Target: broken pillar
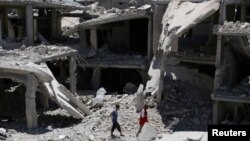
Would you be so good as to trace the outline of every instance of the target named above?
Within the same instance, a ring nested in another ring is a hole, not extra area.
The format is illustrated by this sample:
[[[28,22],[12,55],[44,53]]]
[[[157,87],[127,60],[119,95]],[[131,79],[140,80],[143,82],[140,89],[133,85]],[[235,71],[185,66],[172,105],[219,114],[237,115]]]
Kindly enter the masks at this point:
[[[219,12],[220,16],[219,17],[219,24],[223,24],[224,22],[225,20],[226,22],[226,0],[222,0],[222,1]]]
[[[70,74],[69,78],[70,90],[73,94],[76,94],[76,73],[75,75],[77,65],[76,63],[76,59],[75,55],[73,55],[69,57],[69,76]]]
[[[143,109],[144,105],[144,94],[143,93],[144,87],[141,83],[136,93],[136,111],[139,112]]]
[[[90,28],[90,43],[91,43],[90,47],[91,47],[96,50],[97,50],[98,46],[97,33],[97,29],[96,28],[92,28],[91,30]]]
[[[33,9],[32,5],[27,5],[26,8],[26,32],[27,40],[26,42],[28,46],[33,45],[34,39],[34,34],[33,36],[34,31],[32,30],[34,30],[33,25]]]
[[[150,125],[147,121],[143,126],[140,133],[139,132],[138,139],[140,141],[148,141],[155,140],[157,136],[157,132],[155,128],[155,126],[154,128],[151,124]]]
[[[101,69],[97,67],[97,68],[94,69],[92,79],[92,84],[93,90],[98,90],[101,86]]]
[[[153,52],[155,55],[158,47],[158,45],[160,36],[162,29],[162,18],[166,10],[167,6],[165,5],[155,4],[154,7],[155,10],[153,18]]]
[[[36,95],[36,90],[38,85],[38,81],[36,77],[34,75],[30,74],[29,74],[27,78],[27,85],[25,97],[26,101],[26,111],[27,127],[30,128],[36,128],[38,126],[37,119],[36,105],[35,101]]]

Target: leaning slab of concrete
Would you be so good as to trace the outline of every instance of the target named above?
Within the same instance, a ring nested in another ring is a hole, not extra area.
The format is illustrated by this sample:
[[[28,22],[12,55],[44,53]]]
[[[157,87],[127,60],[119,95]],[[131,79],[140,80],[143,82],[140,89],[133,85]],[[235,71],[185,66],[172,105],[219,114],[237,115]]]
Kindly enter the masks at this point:
[[[73,1],[63,0],[32,0],[1,0],[0,2],[0,6],[21,6],[30,5],[34,7],[40,7],[57,8],[74,9],[83,9],[87,8],[78,3]]]
[[[116,22],[130,20],[136,19],[147,18],[149,17],[149,15],[148,11],[144,10],[139,10],[139,9],[123,11],[119,9],[114,9],[114,11],[106,11],[106,13],[99,16],[99,17],[83,22],[71,29],[66,31],[62,34],[67,35],[68,35],[78,31],[82,29],[87,29],[92,28],[99,25]]]
[[[72,93],[59,83],[55,78],[50,70],[44,62],[51,60],[57,60],[61,58],[67,58],[67,55],[74,56],[75,51],[67,47],[47,46],[38,46],[36,47],[32,47],[24,48],[13,50],[1,50],[0,63],[0,78],[7,78],[19,83],[22,83],[27,86],[26,93],[26,108],[27,126],[30,128],[37,127],[37,118],[35,104],[36,91],[41,92],[61,107],[67,110],[69,114],[76,118],[83,118],[84,114],[89,115],[91,114],[87,107]],[[69,62],[72,63],[72,61]],[[74,75],[74,73],[71,74]]]
[[[162,23],[163,29],[160,37],[159,44],[159,49],[163,50],[164,52],[171,51],[171,47],[172,42],[175,38],[179,37],[191,28],[199,23],[216,12],[219,8],[220,4],[220,0],[215,0],[205,1],[201,3],[183,2],[179,0],[174,0],[170,2],[168,7],[163,17]]]
[[[162,21],[162,30],[159,41],[158,46],[158,51],[155,52],[155,56],[152,62],[151,66],[149,70],[149,76],[152,78],[147,82],[146,90],[151,87],[155,87],[158,91],[157,92],[157,102],[161,102],[161,95],[163,87],[163,79],[165,71],[167,57],[166,56],[170,54],[173,49],[172,49],[174,42],[177,38],[181,36],[187,31],[205,19],[213,14],[218,10],[220,5],[220,1],[218,0],[202,1],[204,2],[198,3],[189,2],[178,0],[172,0],[169,4],[167,9],[163,16]]]

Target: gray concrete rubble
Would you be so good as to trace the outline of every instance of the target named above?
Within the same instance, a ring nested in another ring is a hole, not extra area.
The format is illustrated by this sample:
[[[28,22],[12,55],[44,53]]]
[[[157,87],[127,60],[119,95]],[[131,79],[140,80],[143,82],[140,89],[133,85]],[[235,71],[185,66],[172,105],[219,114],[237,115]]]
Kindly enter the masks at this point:
[[[28,140],[37,141],[45,140],[122,141],[152,141],[207,141],[207,127],[211,124],[233,125],[238,124],[250,125],[250,69],[249,65],[250,57],[250,25],[249,6],[247,0],[238,1],[234,0],[0,0],[0,128],[0,140]],[[116,129],[114,133],[114,139],[109,135],[112,127],[112,112],[116,108],[116,104],[120,106],[117,119],[125,136],[121,136]],[[140,127],[140,118],[144,105],[148,106],[147,113],[148,121],[137,136],[137,132]]]
[[[19,83],[23,83],[27,87],[26,92],[26,107],[27,127],[32,128],[37,127],[37,116],[35,103],[36,91],[38,91],[38,85],[40,90],[42,89],[43,94],[48,96],[51,100],[55,102],[60,106],[66,109],[70,114],[76,118],[83,118],[83,114],[89,115],[90,113],[87,107],[83,104],[66,88],[60,84],[58,82],[54,77],[52,73],[45,63],[41,63],[51,60],[63,58],[67,57],[70,54],[74,56],[75,51],[67,47],[47,46],[42,47],[43,46],[31,47],[21,49],[11,50],[1,50],[1,59],[0,66],[1,78],[7,78]],[[71,78],[73,84],[74,79]],[[70,103],[73,103],[73,107]],[[74,108],[77,107],[78,109]]]
[[[153,126],[148,123],[144,123],[146,124],[142,127],[140,134],[138,136],[138,140],[141,141],[148,141],[156,139],[157,135],[157,132]]]
[[[93,104],[92,104],[95,108],[95,106],[98,107],[103,105],[104,97],[105,99],[106,90],[104,88],[100,88],[98,91],[97,89],[96,96],[93,100]]]
[[[144,105],[144,94],[143,93],[144,87],[141,83],[140,86],[138,88],[137,92],[135,93],[136,97],[136,111],[139,112],[143,109]]]
[[[250,26],[248,22],[239,22],[241,21],[234,22],[230,21],[226,21],[222,24],[224,25],[218,25],[214,26],[214,33],[217,35],[230,35],[234,34],[238,36],[247,36],[249,34]]]
[[[113,9],[109,9],[102,12],[102,13],[99,17],[88,20],[77,25],[73,28],[64,32],[63,34],[66,35],[71,34],[78,31],[80,29],[87,29],[92,28],[99,25],[104,24],[120,21],[132,20],[135,19],[146,18],[149,16],[148,9],[144,9],[140,8],[136,9],[126,9],[122,10],[114,8]]]
[[[21,6],[29,4],[30,5],[37,7],[50,7],[65,8],[76,9],[76,8],[80,9],[84,9],[85,7],[76,2],[71,1],[67,0],[52,0],[54,1],[48,0],[20,0],[22,1],[18,0],[2,0],[0,3],[0,5],[10,5],[8,6],[13,5],[11,6],[16,5],[14,6],[19,5]]]
[[[165,12],[162,19],[162,29],[161,34],[159,38],[158,51],[154,53],[155,57],[151,63],[151,66],[149,70],[149,76],[151,76],[151,80],[148,83],[146,87],[148,89],[154,86],[157,90],[157,101],[159,102],[161,101],[163,86],[164,84],[163,79],[166,66],[172,64],[172,62],[177,63],[181,61],[176,60],[170,61],[168,56],[172,52],[176,52],[178,48],[176,45],[176,39],[177,39],[190,29],[208,17],[214,14],[219,8],[220,4],[219,0],[204,1],[199,3],[186,2],[175,0],[169,3],[168,7]]]
[[[170,2],[168,7],[163,17],[162,24],[163,27],[159,42],[159,49],[164,51],[165,52],[169,52],[173,49],[171,49],[172,42],[175,38],[179,37],[189,29],[208,17],[215,13],[219,8],[220,5],[219,0],[214,0],[206,1],[199,3],[186,2],[182,2],[178,0],[175,0]]]

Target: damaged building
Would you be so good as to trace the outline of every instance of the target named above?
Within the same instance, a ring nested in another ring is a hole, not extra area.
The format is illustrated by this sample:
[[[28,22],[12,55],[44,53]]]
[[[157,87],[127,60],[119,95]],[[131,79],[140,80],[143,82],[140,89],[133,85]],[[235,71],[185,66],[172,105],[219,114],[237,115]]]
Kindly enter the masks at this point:
[[[245,0],[236,1],[232,0],[21,0],[0,0],[0,11],[0,101],[0,126],[6,129],[0,131],[0,139],[10,137],[8,134],[13,134],[12,139],[26,139],[33,136],[38,140],[65,140],[112,140],[107,134],[110,130],[110,110],[117,104],[121,104],[121,125],[127,137],[118,137],[124,140],[133,140],[138,127],[137,118],[145,103],[149,106],[149,120],[154,126],[147,125],[137,137],[141,140],[163,140],[175,131],[207,131],[207,124],[249,124],[250,120],[249,111],[249,69],[248,65],[249,57],[248,49],[249,43],[249,2]],[[27,136],[18,131],[29,132],[29,130],[17,127],[24,124],[31,129],[32,135]],[[199,135],[200,140],[205,140],[206,135],[202,133],[193,133]],[[185,139],[192,140],[194,136],[191,132]],[[8,125],[9,119],[15,119],[14,124]],[[16,134],[9,132],[16,129]],[[18,115],[12,113],[23,113]],[[35,137],[36,133],[40,133]]]
[[[79,55],[79,59],[82,63],[81,64],[87,71],[82,73],[83,77],[82,82],[78,82],[83,86],[78,87],[81,88],[87,85],[86,84],[91,84],[87,89],[92,89],[96,90],[102,86],[106,88],[110,91],[122,91],[122,89],[127,82],[131,82],[137,85],[147,82],[147,74],[146,69],[152,57],[152,15],[149,10],[151,6],[149,4],[148,6],[135,9],[126,9],[122,10],[115,8],[104,11],[104,13],[97,18],[93,18],[83,22],[71,29],[65,32],[64,35],[68,35],[75,32],[79,33],[80,39],[79,44],[80,48],[78,51]],[[92,76],[92,78],[85,78],[88,76]]]

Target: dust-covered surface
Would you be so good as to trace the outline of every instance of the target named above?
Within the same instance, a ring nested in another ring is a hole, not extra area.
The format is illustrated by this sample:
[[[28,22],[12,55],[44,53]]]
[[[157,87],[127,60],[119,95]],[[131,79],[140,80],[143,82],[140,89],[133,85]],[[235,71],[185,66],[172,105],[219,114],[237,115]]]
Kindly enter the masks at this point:
[[[88,93],[84,92],[79,98],[90,108],[93,113],[90,117],[85,117],[82,121],[76,120],[70,117],[65,110],[58,109],[46,111],[39,114],[39,128],[33,129],[26,129],[25,125],[25,121],[11,122],[4,127],[8,131],[6,131],[9,136],[6,140],[51,140],[88,140],[94,136],[95,140],[111,140],[130,141],[136,140],[136,134],[139,127],[135,104],[136,104],[136,99],[134,94],[129,95],[127,94],[107,93],[104,98],[103,104],[97,106],[93,106],[94,95],[85,95],[88,94],[92,94],[96,92],[89,91]],[[178,92],[171,92],[167,98],[157,107],[152,97],[147,97],[146,100],[150,108],[148,111],[149,123],[154,126],[157,131],[157,140],[162,138],[162,134],[169,134],[178,131],[204,131],[209,118],[210,110],[209,100],[200,99],[191,93],[185,93],[179,89]],[[110,114],[116,103],[120,103],[121,108],[119,112],[118,120],[125,135],[125,137],[121,137],[117,130],[113,133],[117,136],[115,139],[111,139],[110,134],[111,126],[112,126]],[[193,106],[199,106],[199,109],[194,109]],[[178,113],[181,109],[184,111]],[[171,112],[171,111],[177,111],[177,112]]]
[[[1,0],[0,3],[0,5],[17,5],[15,6],[22,5],[26,5],[30,4],[34,6],[43,7],[48,7],[65,8],[73,8],[84,9],[85,7],[78,3],[73,1],[65,0],[52,0],[54,1],[48,0],[20,0],[22,1],[18,0]]]
[[[73,28],[68,30],[63,33],[64,35],[68,35],[78,31],[80,29],[89,28],[100,25],[109,23],[123,21],[135,19],[148,18],[150,14],[147,10],[151,9],[151,5],[149,8],[145,9],[138,7],[140,8],[122,9],[123,10],[115,8],[109,9],[108,10],[99,8],[96,6],[94,6],[93,10],[86,12],[91,14],[91,12],[98,13],[99,16],[96,18],[91,19],[83,22],[77,25]]]
[[[0,49],[0,63],[19,63],[26,64],[30,62],[35,62],[33,63],[40,62],[44,62],[49,59],[54,57],[54,59],[58,59],[74,54],[76,51],[68,47],[64,46],[58,46],[52,45],[50,46],[41,45],[37,46],[31,46],[29,47],[23,46],[19,49],[10,50]]]
[[[215,93],[216,96],[228,96],[232,98],[236,97],[244,99],[250,99],[250,85],[249,76],[245,77],[240,83],[238,83],[235,87],[231,88],[227,86],[223,86],[219,88],[221,89],[216,90]]]
[[[85,58],[87,59],[83,62],[84,66],[120,66],[129,67],[127,66],[138,68],[145,68],[146,64],[147,64],[146,57],[144,57],[141,55],[133,53],[122,53],[124,54],[113,53],[108,47],[104,47],[100,49],[99,49],[95,56],[90,58]],[[84,55],[82,56],[86,56],[88,55]]]
[[[241,21],[233,22],[230,21],[230,22],[225,21],[223,25],[218,25],[214,27],[214,33],[220,35],[249,35],[250,31],[250,24],[247,22],[239,22]]]
[[[200,73],[196,70],[188,69],[189,68],[178,66],[180,67],[169,67],[166,71],[165,83],[163,93],[163,100],[159,106],[160,112],[164,115],[165,119],[164,118],[164,123],[170,127],[175,131],[207,131],[207,125],[211,123],[212,111],[212,104],[210,98],[211,91],[213,87],[213,79],[209,76],[205,74]],[[193,108],[198,107],[200,108]]]

